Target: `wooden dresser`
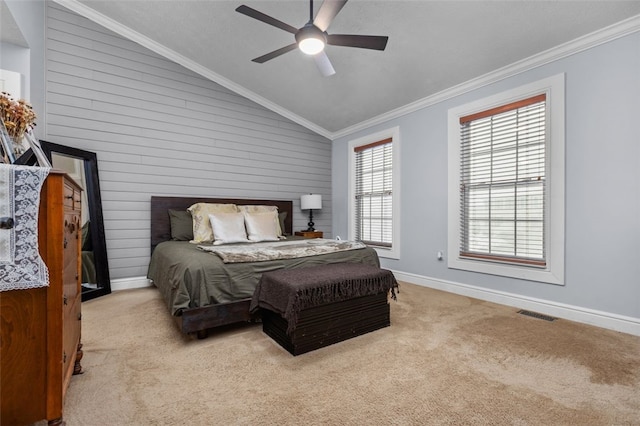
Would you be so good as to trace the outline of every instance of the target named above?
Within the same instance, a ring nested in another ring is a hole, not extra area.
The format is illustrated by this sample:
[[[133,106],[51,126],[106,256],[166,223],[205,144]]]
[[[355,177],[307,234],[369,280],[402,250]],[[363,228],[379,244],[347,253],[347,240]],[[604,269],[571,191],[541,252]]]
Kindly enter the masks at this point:
[[[81,291],[80,274],[81,214],[80,187],[63,172],[52,170],[44,183],[41,193],[38,223],[38,240],[40,253],[49,270],[50,283],[49,287],[0,292],[1,342],[0,425],[24,425],[45,419],[52,425],[61,424],[65,393],[72,375],[81,372],[80,362],[82,355],[80,340],[81,322]]]

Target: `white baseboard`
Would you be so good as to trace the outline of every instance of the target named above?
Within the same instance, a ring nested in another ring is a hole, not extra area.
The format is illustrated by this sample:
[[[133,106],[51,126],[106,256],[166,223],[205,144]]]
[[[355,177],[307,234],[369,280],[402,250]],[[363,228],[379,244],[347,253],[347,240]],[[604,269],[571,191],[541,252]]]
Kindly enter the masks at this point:
[[[537,312],[556,317],[635,335],[640,337],[640,318],[629,317],[596,310],[539,299],[529,297],[450,281],[442,280],[393,270],[393,272],[397,280],[478,299],[513,307]]]
[[[460,283],[432,278],[393,270],[396,279],[418,285],[504,305],[537,312],[556,317],[635,335],[640,337],[640,318],[635,318],[544,300]],[[153,286],[152,282],[144,276],[111,280],[111,290],[115,291],[148,287]]]
[[[151,281],[145,277],[130,277],[132,278],[113,279],[110,281],[111,285],[111,290],[114,291],[126,290],[131,289],[149,287],[153,285]]]

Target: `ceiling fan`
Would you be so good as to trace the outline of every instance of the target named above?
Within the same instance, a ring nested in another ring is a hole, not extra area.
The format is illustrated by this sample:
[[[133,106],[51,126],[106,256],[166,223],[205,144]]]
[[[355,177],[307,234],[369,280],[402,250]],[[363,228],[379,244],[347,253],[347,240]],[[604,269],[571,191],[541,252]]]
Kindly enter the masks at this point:
[[[324,49],[326,44],[330,45],[363,48],[384,51],[388,40],[387,36],[354,35],[340,34],[327,34],[327,29],[335,17],[348,1],[346,0],[324,0],[315,18],[313,18],[313,0],[310,0],[310,20],[301,28],[296,28],[245,5],[239,6],[236,11],[243,14],[288,32],[294,34],[296,42],[251,60],[260,64],[275,58],[283,54],[298,48],[303,52],[314,57],[316,64],[323,75],[327,77],[336,73]]]

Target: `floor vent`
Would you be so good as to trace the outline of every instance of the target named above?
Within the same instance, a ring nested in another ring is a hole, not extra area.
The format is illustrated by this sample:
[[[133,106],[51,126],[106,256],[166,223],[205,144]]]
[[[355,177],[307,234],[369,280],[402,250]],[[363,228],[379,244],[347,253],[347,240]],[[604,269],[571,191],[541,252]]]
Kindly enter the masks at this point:
[[[540,319],[547,321],[553,321],[557,319],[557,318],[543,314],[525,310],[521,310],[516,313]]]

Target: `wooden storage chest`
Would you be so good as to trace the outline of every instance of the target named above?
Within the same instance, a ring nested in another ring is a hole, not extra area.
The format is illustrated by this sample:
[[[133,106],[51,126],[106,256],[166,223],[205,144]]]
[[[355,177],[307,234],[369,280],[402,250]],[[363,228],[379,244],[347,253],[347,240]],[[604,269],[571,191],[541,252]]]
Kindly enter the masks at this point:
[[[372,265],[355,263],[337,263],[335,264],[323,264],[306,268],[277,270],[263,273],[254,293],[251,305],[252,312],[261,309],[263,320],[263,331],[293,355],[298,355],[385,327],[390,326],[390,308],[387,297],[396,298],[395,290],[398,286],[392,272]]]
[[[387,292],[359,297],[348,300],[309,308],[301,311],[293,331],[287,335],[288,321],[279,314],[268,310],[262,310],[263,326],[263,331],[289,352],[293,355],[298,355],[382,328],[390,326],[390,309]]]

